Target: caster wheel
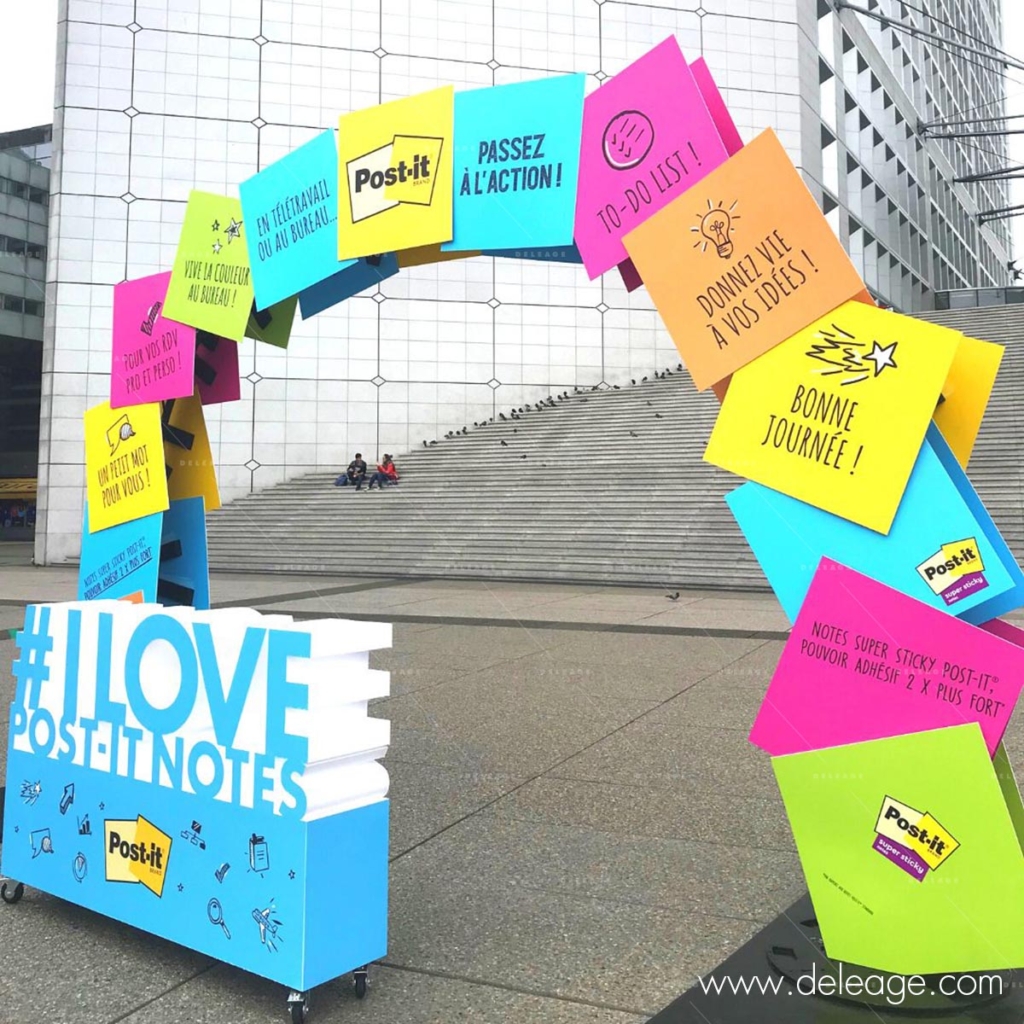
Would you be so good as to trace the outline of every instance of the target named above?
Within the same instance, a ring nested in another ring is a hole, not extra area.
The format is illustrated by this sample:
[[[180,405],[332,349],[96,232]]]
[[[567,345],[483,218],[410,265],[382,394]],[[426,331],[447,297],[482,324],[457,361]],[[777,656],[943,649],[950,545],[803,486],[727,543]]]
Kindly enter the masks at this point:
[[[19,882],[15,886],[12,892],[8,894],[8,886],[5,881],[0,887],[0,898],[7,904],[12,905],[18,903],[24,895],[24,884]]]
[[[368,987],[368,975],[365,968],[354,972],[354,976],[355,994],[358,999],[363,999],[366,995]]]
[[[289,1020],[290,1024],[304,1024],[308,1017],[309,1008],[308,1003],[308,998],[306,993],[292,992],[288,999]]]

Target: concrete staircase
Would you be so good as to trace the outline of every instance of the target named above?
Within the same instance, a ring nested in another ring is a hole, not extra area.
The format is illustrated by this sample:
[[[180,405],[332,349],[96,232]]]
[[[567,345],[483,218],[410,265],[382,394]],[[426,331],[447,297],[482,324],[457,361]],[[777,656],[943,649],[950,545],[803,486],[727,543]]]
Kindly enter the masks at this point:
[[[397,457],[402,484],[372,494],[332,486],[338,471],[312,474],[236,500],[209,517],[211,567],[215,569],[307,573],[478,577],[699,587],[764,588],[765,580],[721,497],[741,481],[703,462],[702,454],[719,406],[711,392],[697,393],[685,372],[620,389],[576,394],[513,421],[493,423]]]
[[[451,576],[761,590],[768,585],[721,498],[742,481],[701,461],[719,405],[711,392],[697,393],[685,372],[612,391],[580,393],[509,422],[497,422],[397,457],[401,486],[367,494],[332,486],[338,470],[309,475],[239,499],[209,517],[210,556],[213,569],[314,574]],[[1006,346],[1004,359],[968,474],[1013,551],[1024,553],[1024,306],[929,315],[931,319]]]

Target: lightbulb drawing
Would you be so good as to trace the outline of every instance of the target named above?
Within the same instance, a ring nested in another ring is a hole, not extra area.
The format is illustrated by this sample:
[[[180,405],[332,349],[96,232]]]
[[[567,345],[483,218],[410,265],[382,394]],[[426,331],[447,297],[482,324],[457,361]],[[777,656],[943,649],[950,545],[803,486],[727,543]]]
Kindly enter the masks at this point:
[[[735,200],[726,211],[723,201],[714,206],[708,199],[708,210],[701,216],[699,225],[691,227],[691,231],[701,236],[694,244],[695,248],[700,246],[702,252],[706,252],[709,245],[713,245],[719,258],[728,259],[732,257],[734,247],[731,238],[733,223],[741,218],[734,213],[737,204]]]

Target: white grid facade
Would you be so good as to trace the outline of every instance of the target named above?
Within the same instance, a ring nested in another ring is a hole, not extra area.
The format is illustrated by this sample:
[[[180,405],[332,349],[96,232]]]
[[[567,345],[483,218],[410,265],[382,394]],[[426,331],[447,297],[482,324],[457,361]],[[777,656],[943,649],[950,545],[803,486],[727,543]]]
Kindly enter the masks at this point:
[[[78,555],[84,488],[82,413],[108,396],[113,284],[171,268],[189,189],[236,193],[238,183],[337,121],[338,114],[452,82],[459,88],[504,84],[551,73],[586,72],[590,90],[674,32],[690,60],[705,55],[745,140],[770,124],[799,163],[801,130],[798,30],[795,0],[644,0],[414,0],[61,0],[41,427],[36,561],[53,563]],[[615,271],[591,283],[580,266],[476,258],[401,271],[375,295],[361,295],[296,326],[287,352],[247,340],[242,347],[242,401],[206,408],[223,500],[314,470],[344,466],[358,450],[371,460],[386,451],[396,454],[554,391],[624,381],[676,363],[679,358],[644,290],[628,295]]]

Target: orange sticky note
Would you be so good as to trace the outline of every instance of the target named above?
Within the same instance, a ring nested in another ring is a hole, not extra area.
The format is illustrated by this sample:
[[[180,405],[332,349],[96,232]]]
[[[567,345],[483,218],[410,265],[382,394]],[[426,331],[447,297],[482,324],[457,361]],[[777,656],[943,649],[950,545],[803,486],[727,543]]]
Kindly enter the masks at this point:
[[[865,286],[773,131],[769,129],[625,237],[624,243],[698,389],[705,390],[863,290]]]

